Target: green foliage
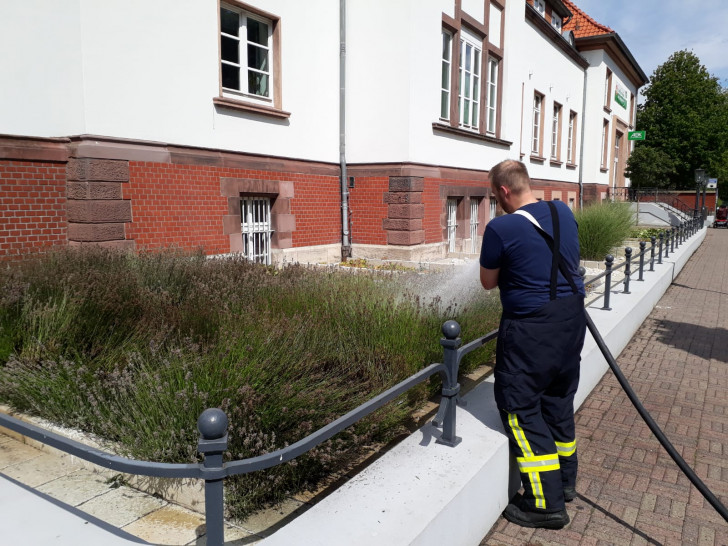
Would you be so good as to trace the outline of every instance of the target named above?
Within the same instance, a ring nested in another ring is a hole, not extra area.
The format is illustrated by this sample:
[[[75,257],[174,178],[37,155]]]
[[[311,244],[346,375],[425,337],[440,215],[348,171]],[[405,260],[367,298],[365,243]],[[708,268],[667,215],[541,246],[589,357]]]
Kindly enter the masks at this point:
[[[647,141],[637,143],[629,164],[629,170],[634,177],[635,185],[651,184],[659,187],[679,189],[691,189],[695,188],[694,173],[695,168],[704,168],[710,177],[717,177],[720,183],[728,183],[728,95],[720,86],[716,77],[711,76],[692,52],[682,50],[672,54],[667,61],[656,69],[643,93],[645,100],[637,109],[637,129],[647,131]]]
[[[663,230],[660,228],[642,228],[638,229],[632,229],[628,238],[649,241],[652,236],[658,237]]]
[[[480,297],[455,308],[443,308],[438,299],[426,299],[417,294],[423,272],[379,272],[291,266],[281,269],[255,265],[238,258],[214,259],[177,253],[129,254],[93,249],[60,251],[0,272],[0,400],[16,409],[92,433],[117,444],[126,456],[164,462],[190,462],[198,460],[196,420],[206,407],[220,407],[230,416],[228,460],[254,457],[294,443],[429,364],[441,360],[440,327],[445,320],[456,318],[471,340],[496,328],[500,309],[497,299],[480,291]],[[307,454],[271,469],[226,480],[228,509],[235,516],[243,516],[290,493],[315,487],[320,478],[347,466],[372,442],[386,442],[412,424],[412,414],[438,387],[435,382],[415,388]],[[473,352],[464,373],[491,360],[492,349]]]
[[[601,204],[596,204],[575,212],[575,216],[579,227],[579,240],[582,258],[589,260],[601,260],[616,246],[622,243],[630,234],[634,223],[633,214],[628,203],[618,202],[609,202]]]
[[[633,186],[638,188],[643,187],[655,188],[666,187],[669,183],[670,177],[676,174],[676,170],[673,160],[661,149],[647,145],[642,141],[638,141],[633,151],[628,160],[627,168],[625,171],[625,176],[629,177]]]

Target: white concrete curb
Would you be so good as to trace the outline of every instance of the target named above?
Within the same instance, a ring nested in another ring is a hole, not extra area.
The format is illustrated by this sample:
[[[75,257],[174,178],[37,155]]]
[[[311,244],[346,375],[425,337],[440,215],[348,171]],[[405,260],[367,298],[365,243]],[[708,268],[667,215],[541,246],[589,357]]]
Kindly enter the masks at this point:
[[[519,485],[519,476],[510,461],[507,444],[492,396],[492,382],[485,381],[465,396],[467,406],[458,408],[457,432],[463,441],[453,449],[434,442],[441,432],[429,424],[420,429],[336,491],[259,544],[266,546],[305,544],[315,546],[369,546],[373,544],[435,546],[444,544],[478,545],[496,521]],[[629,295],[621,294],[624,285],[613,286],[609,312],[598,309],[603,303],[600,298],[587,310],[615,357],[621,352],[687,261],[704,240],[707,232],[704,228],[656,267],[654,272],[645,272],[643,282],[631,281]],[[609,367],[588,333],[582,359],[582,376],[575,406],[579,407]]]

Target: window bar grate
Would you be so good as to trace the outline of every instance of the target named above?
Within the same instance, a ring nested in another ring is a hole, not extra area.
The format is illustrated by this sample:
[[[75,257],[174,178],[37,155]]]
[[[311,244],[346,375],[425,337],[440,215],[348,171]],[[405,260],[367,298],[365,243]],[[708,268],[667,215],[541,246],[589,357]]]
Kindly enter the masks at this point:
[[[455,250],[457,223],[457,200],[453,198],[447,198],[447,224],[448,246],[448,252],[454,252]]]
[[[271,238],[272,232],[270,218],[270,198],[241,198],[241,229],[243,241],[243,251],[246,258],[254,262],[271,265]]]
[[[476,199],[471,199],[470,204],[470,226],[471,248],[471,253],[474,254],[478,253],[478,246],[477,242],[478,236],[478,217],[480,200]]]

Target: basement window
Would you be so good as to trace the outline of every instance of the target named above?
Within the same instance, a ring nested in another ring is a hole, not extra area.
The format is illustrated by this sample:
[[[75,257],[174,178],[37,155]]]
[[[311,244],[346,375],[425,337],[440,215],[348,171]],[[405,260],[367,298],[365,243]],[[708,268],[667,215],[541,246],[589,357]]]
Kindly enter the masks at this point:
[[[271,239],[273,231],[271,224],[271,216],[270,211],[271,207],[270,198],[264,197],[243,197],[241,201],[241,228],[243,243],[243,251],[246,258],[252,262],[271,265]]]

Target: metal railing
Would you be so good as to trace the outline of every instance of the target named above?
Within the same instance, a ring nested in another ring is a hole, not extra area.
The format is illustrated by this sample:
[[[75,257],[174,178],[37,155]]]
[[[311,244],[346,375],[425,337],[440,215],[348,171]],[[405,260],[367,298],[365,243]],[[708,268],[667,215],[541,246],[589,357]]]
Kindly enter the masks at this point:
[[[435,374],[440,374],[442,385],[440,405],[432,423],[443,431],[435,442],[455,447],[461,440],[456,434],[456,407],[459,397],[458,371],[462,357],[496,338],[497,329],[461,347],[460,325],[453,320],[443,323],[442,330],[443,362],[432,364],[292,445],[260,456],[224,463],[223,454],[227,449],[228,418],[222,410],[215,408],[206,409],[198,418],[198,452],[204,456],[203,463],[178,464],[133,460],[91,447],[8,415],[0,414],[0,426],[4,427],[57,449],[108,469],[129,474],[166,478],[202,479],[205,483],[205,510],[207,545],[222,546],[224,538],[223,480],[227,477],[266,469],[289,461],[305,453]]]
[[[643,188],[621,187],[613,188],[609,187],[606,192],[609,199],[645,203],[651,202],[656,203],[662,203],[677,210],[683,214],[688,218],[697,216],[695,207],[691,206],[682,199],[670,191],[660,188]]]
[[[215,408],[206,409],[198,418],[198,452],[205,457],[202,463],[177,464],[142,461],[122,457],[84,444],[7,415],[0,414],[0,425],[35,440],[105,468],[129,474],[167,478],[203,479],[205,483],[205,510],[207,545],[222,546],[224,538],[223,480],[227,477],[266,469],[289,461],[305,453],[435,374],[440,374],[442,385],[440,405],[432,423],[443,431],[437,442],[454,448],[461,440],[456,434],[456,407],[460,399],[459,366],[464,356],[497,338],[498,329],[462,346],[460,325],[453,319],[442,324],[443,362],[432,364],[354,409],[343,416],[292,445],[260,456],[224,463],[223,454],[227,449],[228,418],[222,410]],[[587,286],[604,277],[605,286],[603,310],[610,310],[611,274],[624,266],[624,293],[628,295],[633,260],[638,259],[638,282],[643,280],[646,257],[649,251],[649,271],[654,271],[655,261],[659,264],[682,243],[699,230],[702,224],[700,218],[695,218],[652,237],[649,249],[644,241],[640,242],[640,253],[633,257],[631,248],[625,248],[626,261],[615,268],[613,255],[606,256],[606,271],[586,281]]]
[[[604,301],[601,310],[611,310],[610,303],[610,298],[612,283],[612,275],[615,271],[624,268],[624,280],[618,281],[624,284],[623,293],[630,294],[630,279],[634,273],[632,269],[633,260],[638,260],[638,281],[643,281],[646,257],[649,251],[649,271],[654,271],[654,263],[662,264],[663,254],[666,259],[677,248],[702,227],[703,221],[699,217],[690,219],[677,226],[660,231],[657,236],[651,236],[649,249],[645,240],[640,242],[640,252],[632,257],[633,250],[630,246],[625,248],[625,261],[614,267],[614,257],[610,254],[605,257],[605,271],[584,282],[587,286],[592,285],[597,281],[604,278]]]

